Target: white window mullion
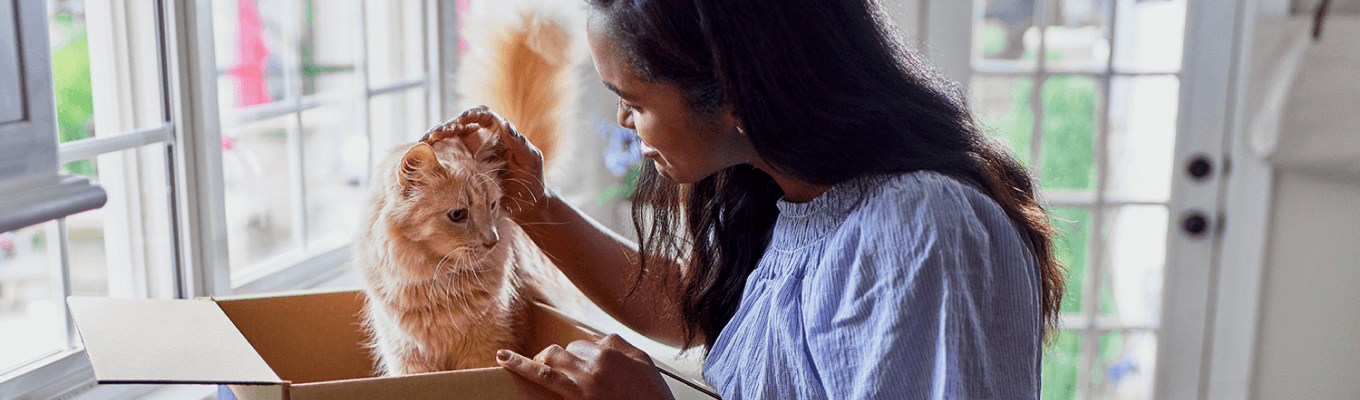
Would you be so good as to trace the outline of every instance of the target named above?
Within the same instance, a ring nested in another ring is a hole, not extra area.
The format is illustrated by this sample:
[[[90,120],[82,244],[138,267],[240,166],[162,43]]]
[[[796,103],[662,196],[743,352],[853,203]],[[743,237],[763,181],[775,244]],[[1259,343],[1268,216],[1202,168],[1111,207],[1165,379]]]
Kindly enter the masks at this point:
[[[48,238],[52,241],[48,246],[49,260],[59,260],[50,264],[50,275],[55,304],[65,305],[65,299],[72,294],[69,251],[69,237],[65,218],[56,219],[56,224],[49,224],[46,233]],[[63,313],[65,340],[68,349],[79,347],[81,344],[76,336],[77,332],[69,309],[62,307]]]
[[[144,154],[142,149],[131,147],[122,151],[111,151],[97,156],[100,180],[110,195],[109,203],[104,209],[104,242],[109,281],[109,294],[116,297],[172,297],[175,283],[169,272],[173,266],[168,241],[168,198],[155,195],[156,190],[146,191],[150,187],[164,184],[165,165],[159,152],[153,151]],[[123,134],[137,135],[140,127],[156,127],[165,123],[160,72],[161,66],[156,10],[152,2],[133,2],[91,1],[87,3],[91,64],[100,67],[91,69],[95,108],[96,140],[119,140]],[[161,135],[145,134],[124,140],[128,145],[150,139],[170,139]]]
[[[366,0],[356,0],[350,5],[357,8],[355,23],[357,27],[354,32],[358,48],[355,72],[358,76],[360,92],[357,99],[359,103],[357,121],[369,150],[366,159],[365,171],[370,171],[380,161],[379,141],[375,140],[370,121],[371,103],[371,83],[369,77],[368,47],[367,40],[368,35],[366,18],[367,12]]]
[[[227,249],[227,225],[225,219],[225,201],[217,86],[217,74],[212,33],[212,0],[159,1],[165,23],[170,108],[176,143],[175,180],[178,200],[176,217],[180,223],[181,262],[185,267],[187,284],[185,297],[231,294],[230,270]]]
[[[453,116],[454,110],[448,109],[455,103],[446,94],[453,85],[444,78],[451,75],[455,70],[451,68],[450,60],[456,60],[457,51],[450,51],[447,55],[439,50],[445,46],[457,46],[456,14],[453,13],[455,5],[452,1],[436,0],[426,0],[425,5],[426,10],[425,14],[427,70],[429,117],[432,121],[442,121]],[[435,27],[453,27],[451,28],[439,29]]]
[[[293,108],[299,111],[293,113],[288,117],[287,142],[290,205],[291,233],[295,248],[304,253],[307,251],[307,224],[305,179],[303,135],[301,116],[303,90],[302,85],[302,67],[300,54],[301,32],[301,3],[291,2],[282,6],[283,10],[281,23],[283,40],[282,48],[278,53],[284,65],[284,79],[285,94],[283,102],[293,104]]]
[[[131,149],[146,145],[171,141],[173,137],[173,127],[167,123],[160,126],[118,133],[110,137],[99,137],[82,139],[59,144],[59,162],[64,163],[93,158],[101,154]]]

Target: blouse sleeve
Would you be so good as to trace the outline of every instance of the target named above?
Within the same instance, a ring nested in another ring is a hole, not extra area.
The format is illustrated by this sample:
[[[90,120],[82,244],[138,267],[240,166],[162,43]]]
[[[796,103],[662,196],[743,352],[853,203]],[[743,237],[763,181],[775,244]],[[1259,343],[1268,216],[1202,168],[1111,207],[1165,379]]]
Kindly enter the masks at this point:
[[[914,193],[877,199],[869,206],[858,232],[829,247],[828,259],[809,275],[805,293],[804,326],[813,365],[830,399],[863,399],[1038,398],[1040,318],[1032,258],[1020,240],[1017,232],[993,202],[981,208],[960,188],[953,191]]]

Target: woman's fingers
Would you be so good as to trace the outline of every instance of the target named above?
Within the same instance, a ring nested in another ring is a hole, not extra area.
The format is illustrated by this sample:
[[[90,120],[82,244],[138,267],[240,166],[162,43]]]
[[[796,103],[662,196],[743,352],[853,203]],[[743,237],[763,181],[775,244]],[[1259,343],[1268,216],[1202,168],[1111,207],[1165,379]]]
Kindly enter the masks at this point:
[[[455,122],[448,126],[441,126],[428,132],[419,140],[428,144],[451,138],[455,138],[462,139],[477,132],[482,127],[477,124],[459,124]]]
[[[456,117],[431,129],[421,140],[432,144],[436,141],[457,138],[482,161],[505,163],[496,172],[507,200],[500,203],[512,218],[517,218],[535,210],[546,195],[543,180],[543,153],[530,143],[526,137],[516,130],[513,124],[485,106],[477,106],[464,111]],[[489,131],[490,137],[484,134],[475,134],[481,130]]]
[[[534,361],[559,369],[579,369],[582,359],[556,344],[552,344],[545,348],[533,358]]]
[[[632,345],[616,334],[610,334],[599,340],[597,347],[616,351],[630,358],[648,364],[655,365],[648,354]]]
[[[666,383],[648,356],[615,334],[595,341],[578,340],[569,344],[564,348],[557,345],[548,346],[531,360],[507,350],[498,351],[497,358],[500,365],[521,376],[543,386],[568,399],[617,399],[621,398],[658,399],[672,398]]]
[[[538,357],[533,360],[508,350],[497,350],[497,360],[500,365],[510,371],[542,386],[565,398],[572,399],[581,397],[581,391],[574,381],[564,373],[542,362],[537,361]],[[559,346],[557,350],[563,350]]]

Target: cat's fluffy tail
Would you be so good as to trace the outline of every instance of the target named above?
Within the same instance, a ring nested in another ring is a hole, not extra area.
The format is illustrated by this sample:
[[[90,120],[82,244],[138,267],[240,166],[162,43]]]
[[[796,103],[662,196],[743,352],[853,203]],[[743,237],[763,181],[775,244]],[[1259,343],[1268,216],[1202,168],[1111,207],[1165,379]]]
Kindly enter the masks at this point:
[[[579,0],[500,0],[473,2],[461,33],[467,47],[462,57],[456,79],[462,109],[484,104],[511,122],[533,144],[543,152],[546,170],[552,168],[555,155],[559,155],[574,131],[584,125],[574,119],[582,83],[572,69],[585,65],[586,50],[583,7]],[[531,290],[533,300],[547,302],[570,314],[579,315],[588,301],[533,243],[524,239],[524,248],[517,250],[519,275]]]
[[[579,9],[566,5],[576,1],[516,0],[491,2],[474,2],[474,7],[466,17],[462,36],[468,46],[458,71],[457,84],[462,109],[484,104],[514,124],[516,128],[544,153],[545,165],[549,165],[563,140],[569,136],[566,131],[578,125],[570,117],[579,94],[579,82],[571,71],[584,57],[584,40]]]

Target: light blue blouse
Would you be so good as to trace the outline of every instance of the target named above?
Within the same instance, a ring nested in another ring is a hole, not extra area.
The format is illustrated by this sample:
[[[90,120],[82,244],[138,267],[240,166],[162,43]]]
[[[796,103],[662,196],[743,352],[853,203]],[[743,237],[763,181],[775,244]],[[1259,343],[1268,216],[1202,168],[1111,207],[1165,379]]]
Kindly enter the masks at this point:
[[[725,399],[1038,399],[1040,386],[1041,318],[1037,262],[1022,235],[995,202],[971,186],[934,172],[916,172],[891,177],[863,178],[840,184],[809,203],[780,202],[771,244],[746,283],[738,311],[718,337],[705,362],[704,375]]]

